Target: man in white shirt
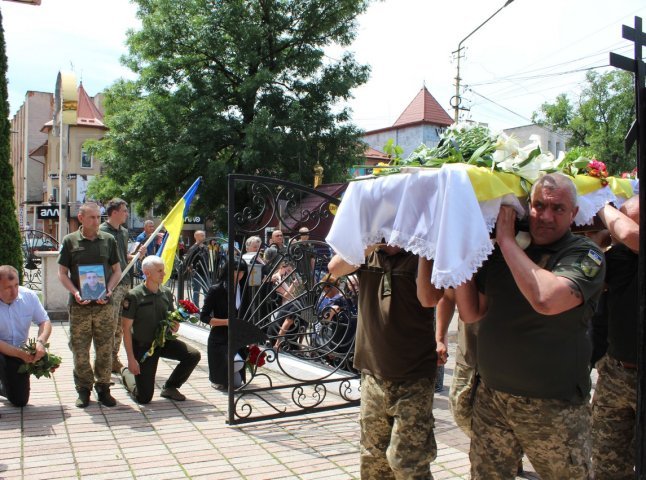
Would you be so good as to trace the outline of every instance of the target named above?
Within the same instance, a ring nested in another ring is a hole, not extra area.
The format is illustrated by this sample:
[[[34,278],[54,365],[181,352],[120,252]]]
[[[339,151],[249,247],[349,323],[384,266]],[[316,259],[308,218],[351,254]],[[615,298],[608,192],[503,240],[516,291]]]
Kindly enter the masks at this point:
[[[45,346],[51,333],[51,323],[47,313],[34,292],[19,285],[19,276],[17,271],[14,267],[3,264],[0,268],[0,396],[6,397],[14,406],[21,407],[26,405],[29,399],[30,387],[29,374],[18,372],[19,367],[25,363],[33,363],[43,357],[46,352]],[[33,356],[19,348],[28,338],[31,322],[39,326],[36,347],[36,352]]]

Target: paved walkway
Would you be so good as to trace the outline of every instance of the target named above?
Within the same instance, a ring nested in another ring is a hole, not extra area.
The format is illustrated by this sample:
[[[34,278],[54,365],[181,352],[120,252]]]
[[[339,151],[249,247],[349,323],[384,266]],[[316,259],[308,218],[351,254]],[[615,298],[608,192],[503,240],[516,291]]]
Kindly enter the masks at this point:
[[[201,363],[181,391],[188,397],[186,402],[175,402],[159,397],[159,388],[151,404],[141,406],[132,400],[116,377],[112,392],[119,403],[115,408],[107,408],[99,405],[94,394],[90,406],[84,410],[75,407],[76,392],[73,385],[71,353],[67,346],[69,331],[66,323],[55,323],[51,344],[52,351],[63,357],[63,363],[52,379],[33,379],[30,405],[20,410],[0,398],[0,479],[185,479],[359,479],[358,466],[359,427],[357,407],[330,412],[232,427],[225,424],[227,396],[210,388],[205,346],[196,344],[203,352]],[[435,479],[469,478],[468,439],[455,425],[448,409],[447,394],[451,379],[452,363],[448,363],[444,380],[445,390],[435,396],[436,435],[439,455],[431,468]],[[158,372],[158,388],[171,371],[174,362],[161,360]]]

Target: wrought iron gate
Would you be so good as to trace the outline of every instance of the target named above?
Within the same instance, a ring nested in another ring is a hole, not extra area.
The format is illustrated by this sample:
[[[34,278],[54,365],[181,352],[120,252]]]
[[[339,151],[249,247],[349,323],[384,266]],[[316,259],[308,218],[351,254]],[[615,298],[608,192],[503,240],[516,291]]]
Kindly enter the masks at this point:
[[[352,369],[356,320],[356,284],[353,278],[334,279],[326,275],[331,252],[324,239],[340,199],[294,183],[262,177],[243,175],[230,175],[228,184],[229,194],[228,229],[228,263],[248,270],[237,292],[229,288],[229,312],[236,312],[236,296],[239,292],[239,308],[235,316],[230,313],[228,346],[229,386],[228,424],[235,424],[354,406],[359,404],[359,374]],[[269,247],[266,235],[273,225],[285,234],[284,248]],[[261,251],[248,253],[244,246],[253,235],[261,238]],[[310,232],[309,239],[297,231],[306,226]],[[234,271],[231,267],[227,284],[233,285]]]
[[[37,291],[42,289],[42,259],[35,253],[39,251],[57,251],[59,248],[59,242],[53,237],[45,232],[32,229],[25,229],[20,231],[21,237],[21,245],[23,257],[23,286]]]

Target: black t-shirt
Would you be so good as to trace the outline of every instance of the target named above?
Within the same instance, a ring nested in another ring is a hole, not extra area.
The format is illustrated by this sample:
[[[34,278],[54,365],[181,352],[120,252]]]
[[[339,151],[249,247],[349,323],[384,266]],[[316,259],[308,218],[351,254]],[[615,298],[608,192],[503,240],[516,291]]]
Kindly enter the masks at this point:
[[[619,360],[632,363],[637,363],[637,332],[639,312],[638,277],[638,255],[622,244],[614,246],[606,252],[607,265],[606,282],[608,286],[608,354]]]

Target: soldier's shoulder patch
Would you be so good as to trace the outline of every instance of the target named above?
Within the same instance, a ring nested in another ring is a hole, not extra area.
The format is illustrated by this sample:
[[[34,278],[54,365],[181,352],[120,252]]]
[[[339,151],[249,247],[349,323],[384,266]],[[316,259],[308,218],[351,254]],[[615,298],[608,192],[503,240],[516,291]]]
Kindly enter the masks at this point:
[[[602,254],[596,250],[590,249],[587,254],[590,259],[591,259],[599,266],[602,264],[603,260]]]
[[[125,310],[129,310],[130,304],[130,300],[129,298],[125,298],[122,302],[122,309]]]
[[[603,260],[602,254],[591,248],[581,261],[581,267],[582,271],[586,277],[593,278],[599,273]]]

